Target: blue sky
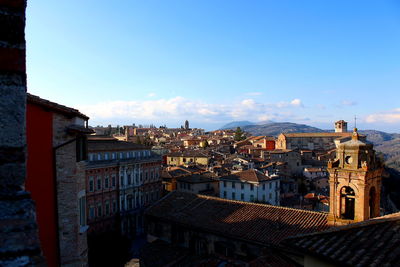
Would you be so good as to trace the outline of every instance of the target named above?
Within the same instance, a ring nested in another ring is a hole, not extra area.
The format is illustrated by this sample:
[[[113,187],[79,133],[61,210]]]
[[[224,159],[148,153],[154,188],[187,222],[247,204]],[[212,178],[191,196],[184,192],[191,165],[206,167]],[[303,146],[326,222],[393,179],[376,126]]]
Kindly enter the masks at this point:
[[[263,121],[267,120],[303,123],[324,128],[332,128],[332,121],[344,119],[352,123],[357,114],[359,128],[400,132],[400,1],[394,1],[221,1],[141,1],[123,0],[115,1],[85,0],[51,1],[37,0],[28,2],[26,35],[27,47],[28,91],[47,99],[76,108],[90,116],[90,124],[165,124],[172,127],[181,125],[186,118],[191,122],[191,126],[213,129],[233,120]]]

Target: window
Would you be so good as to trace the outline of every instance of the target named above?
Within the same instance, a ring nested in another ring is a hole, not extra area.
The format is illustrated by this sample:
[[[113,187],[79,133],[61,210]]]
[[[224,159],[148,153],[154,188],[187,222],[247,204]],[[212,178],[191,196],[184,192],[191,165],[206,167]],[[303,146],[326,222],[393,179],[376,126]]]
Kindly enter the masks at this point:
[[[125,210],[125,203],[124,196],[121,196],[120,199],[120,203],[121,201],[120,207],[121,211]]]
[[[129,158],[129,152],[126,152],[126,158]]]
[[[244,199],[244,195],[245,194],[241,193],[241,198],[242,202]]]
[[[253,191],[254,189],[254,185],[252,184],[250,184],[250,190]]]
[[[226,187],[227,186],[226,181],[223,181],[223,187]]]
[[[116,185],[116,178],[114,174],[112,177],[112,187],[115,187]]]
[[[133,197],[131,194],[127,196],[128,211],[129,210],[133,209]]]
[[[100,203],[98,203],[97,210],[97,217],[102,217],[102,204]]]
[[[253,202],[254,200],[254,195],[250,195],[250,201]]]
[[[114,151],[111,155],[111,159],[115,160],[116,158],[116,154]]]
[[[137,185],[139,182],[139,173],[136,173],[135,176],[135,180]]]
[[[123,159],[123,154],[124,153],[120,152],[120,159]]]
[[[97,177],[97,190],[101,190],[102,188],[102,182],[101,177]]]
[[[104,187],[106,188],[104,189],[108,189],[109,187],[109,177],[106,177],[104,181],[105,183]]]
[[[92,176],[90,177],[89,178],[89,192],[93,192],[94,190],[94,177]]]
[[[87,160],[87,140],[86,136],[78,136],[76,140],[76,160],[77,162],[85,160]]]
[[[236,199],[235,194],[235,192],[232,192],[232,199],[235,200]]]
[[[273,188],[272,187],[272,183],[269,183],[269,189]]]
[[[105,153],[104,155],[104,159],[107,160],[109,159],[109,153]]]
[[[105,203],[105,215],[109,215],[110,213],[110,202],[107,200]]]
[[[85,196],[79,198],[79,216],[80,226],[85,226],[86,224],[86,200]]]
[[[265,190],[265,182],[262,187],[263,190]]]
[[[89,209],[89,217],[90,219],[94,219],[95,217],[95,207],[94,206],[90,206]]]
[[[120,185],[123,186],[124,186],[124,176],[121,176],[120,179]]]
[[[98,153],[97,158],[97,160],[101,160],[101,153]]]
[[[117,211],[117,203],[115,199],[113,199],[112,206],[112,213],[116,213]]]
[[[241,183],[241,189],[244,189],[244,183]]]
[[[132,184],[131,175],[132,174],[128,174],[128,179],[127,184],[130,185]]]
[[[235,182],[232,182],[232,188],[235,188]]]
[[[223,193],[223,198],[226,198],[227,196],[227,194],[225,190]]]

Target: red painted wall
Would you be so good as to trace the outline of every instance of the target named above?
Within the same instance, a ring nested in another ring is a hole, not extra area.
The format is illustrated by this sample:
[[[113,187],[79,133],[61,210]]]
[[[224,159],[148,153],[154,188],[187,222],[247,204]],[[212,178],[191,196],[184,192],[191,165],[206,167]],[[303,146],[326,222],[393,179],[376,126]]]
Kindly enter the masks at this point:
[[[43,253],[47,261],[48,266],[58,266],[57,249],[57,237],[56,204],[54,188],[55,179],[53,173],[53,152],[52,148],[53,130],[53,114],[38,106],[28,103],[26,111],[26,117],[27,155],[27,177],[25,186],[27,191],[31,192],[32,198],[36,204],[37,221],[39,229],[39,235]]]

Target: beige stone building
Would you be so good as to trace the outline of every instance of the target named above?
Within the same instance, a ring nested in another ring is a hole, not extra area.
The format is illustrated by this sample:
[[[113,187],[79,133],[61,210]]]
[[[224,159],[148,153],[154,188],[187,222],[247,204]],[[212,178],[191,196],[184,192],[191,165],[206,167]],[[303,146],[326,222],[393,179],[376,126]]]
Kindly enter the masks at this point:
[[[333,161],[328,162],[328,171],[330,175],[330,206],[329,221],[335,225],[346,224],[363,221],[375,217],[380,216],[380,210],[379,206],[380,200],[380,192],[383,168],[381,163],[375,154],[372,144],[361,141],[356,128],[352,135],[352,139],[339,145],[337,149],[337,158]]]
[[[350,136],[351,138],[351,133],[347,132],[347,122],[342,120],[335,122],[335,132],[308,133],[283,133],[279,135],[276,141],[276,149],[288,149],[311,150],[318,150],[327,151],[335,148],[335,141],[340,143],[340,140],[347,141]]]
[[[177,152],[171,153],[167,155],[167,165],[172,166],[186,165],[193,164],[204,165],[204,166],[208,165],[210,157],[206,154],[202,152],[198,151],[185,151],[183,152]]]

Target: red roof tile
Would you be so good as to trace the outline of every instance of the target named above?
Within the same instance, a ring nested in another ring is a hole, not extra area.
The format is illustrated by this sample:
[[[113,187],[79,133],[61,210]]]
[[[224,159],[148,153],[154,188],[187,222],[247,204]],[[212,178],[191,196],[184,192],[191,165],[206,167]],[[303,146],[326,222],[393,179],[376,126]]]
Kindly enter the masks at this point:
[[[324,230],[328,228],[327,221],[327,213],[316,212],[262,204],[253,203],[229,200],[213,197],[175,191],[170,193],[152,206],[146,212],[146,216],[157,218],[170,221],[174,223],[211,232],[220,235],[240,239],[265,245],[270,244],[277,244],[287,237]]]

